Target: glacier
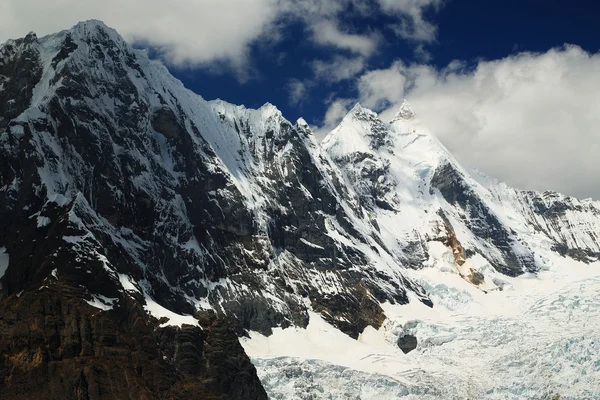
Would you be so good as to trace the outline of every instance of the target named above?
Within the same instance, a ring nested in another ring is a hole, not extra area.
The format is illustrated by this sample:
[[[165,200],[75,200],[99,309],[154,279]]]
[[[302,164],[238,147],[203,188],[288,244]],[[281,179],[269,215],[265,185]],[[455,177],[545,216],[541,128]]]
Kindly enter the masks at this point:
[[[260,379],[272,399],[555,399],[594,399],[600,397],[600,330],[596,321],[600,316],[600,263],[586,264],[551,254],[547,258],[547,269],[537,274],[518,277],[503,277],[505,289],[486,293],[465,281],[453,269],[452,254],[448,251],[432,261],[431,266],[414,272],[413,277],[421,281],[437,306],[430,308],[416,301],[404,306],[383,305],[388,319],[378,331],[369,326],[356,341],[344,335],[316,315],[311,315],[311,321],[306,329],[297,328],[277,329],[268,337],[255,333],[240,340],[257,368]],[[405,333],[411,333],[418,338],[418,347],[406,355],[397,347],[396,340]]]

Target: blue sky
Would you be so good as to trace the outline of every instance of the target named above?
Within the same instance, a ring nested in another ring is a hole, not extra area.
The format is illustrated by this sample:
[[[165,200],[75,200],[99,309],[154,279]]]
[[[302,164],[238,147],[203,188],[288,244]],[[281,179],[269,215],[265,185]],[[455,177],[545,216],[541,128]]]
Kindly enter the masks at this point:
[[[363,71],[388,67],[396,58],[408,63],[429,63],[440,70],[456,59],[474,65],[479,59],[496,60],[521,52],[543,52],[566,43],[575,44],[592,53],[598,52],[600,44],[600,2],[579,0],[574,2],[530,0],[476,1],[470,0],[449,0],[437,8],[432,6],[425,9],[425,18],[437,27],[437,34],[432,41],[399,38],[388,26],[394,24],[394,18],[378,11],[365,15],[354,15],[351,10],[340,19],[349,31],[357,33],[375,31],[382,35],[377,50],[365,58]],[[317,46],[309,39],[310,33],[304,24],[296,22],[286,26],[281,33],[283,37],[269,46],[259,41],[252,45],[248,76],[239,77],[239,72],[225,66],[218,68],[179,68],[171,66],[172,72],[190,88],[208,99],[218,98],[255,108],[266,102],[271,102],[281,109],[286,117],[293,120],[301,116],[314,125],[321,125],[328,105],[334,98],[358,98],[356,79],[359,73],[349,79],[333,82],[315,75],[315,62],[332,62],[338,57],[352,59],[360,56],[351,51],[329,46]],[[299,101],[290,100],[290,93],[296,80],[306,85],[305,93]]]
[[[519,188],[541,190],[553,189],[574,196],[600,198],[600,89],[600,2],[592,0],[362,0],[150,0],[63,0],[55,3],[42,0],[3,0],[0,4],[0,40],[23,36],[32,30],[41,35],[67,29],[81,20],[98,19],[120,32],[131,43],[148,49],[153,57],[160,58],[185,85],[207,99],[221,99],[255,108],[267,102],[275,104],[291,122],[303,116],[320,138],[333,128],[357,100],[389,120],[406,97],[421,120],[462,163]]]

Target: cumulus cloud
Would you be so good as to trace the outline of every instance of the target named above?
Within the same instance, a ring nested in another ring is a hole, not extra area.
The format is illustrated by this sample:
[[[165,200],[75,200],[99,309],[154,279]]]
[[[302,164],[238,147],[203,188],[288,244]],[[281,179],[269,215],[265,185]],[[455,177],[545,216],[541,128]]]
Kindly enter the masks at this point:
[[[108,0],[104,1],[78,0],[63,0],[59,2],[51,2],[39,0],[4,0],[0,17],[0,40],[24,36],[28,31],[33,30],[40,35],[52,33],[69,27],[82,20],[99,19],[118,30],[126,39],[143,41],[163,51],[166,59],[172,63],[182,65],[191,63],[198,64],[219,60],[226,60],[237,65],[243,65],[246,61],[248,46],[255,39],[266,32],[279,14],[278,0],[212,0],[190,1],[179,0],[167,2],[158,0]]]
[[[415,47],[413,53],[414,58],[419,62],[427,63],[431,61],[433,57],[431,54],[425,47],[421,42],[420,44]]]
[[[379,110],[385,108],[391,104],[396,104],[403,100],[404,89],[406,82],[406,77],[401,73],[399,73],[397,67],[381,70],[370,71],[360,77],[358,81],[358,88],[361,104],[369,108]]]
[[[338,55],[327,61],[321,60],[317,60],[312,63],[312,68],[317,79],[323,80],[331,83],[335,83],[352,78],[362,71],[365,66],[365,61],[364,57],[347,57]]]
[[[325,116],[324,121],[326,126],[333,126],[339,123],[347,113],[349,109],[355,103],[349,99],[338,99],[333,102],[330,106]]]
[[[297,106],[303,104],[307,100],[308,92],[310,84],[308,84],[297,79],[291,79],[288,83],[287,87],[288,89],[288,98],[289,104],[293,106]]]
[[[523,189],[556,190],[572,195],[600,199],[600,164],[597,160],[600,149],[600,81],[596,78],[600,67],[600,54],[589,54],[577,46],[568,45],[543,53],[519,53],[496,61],[480,61],[473,66],[456,61],[440,71],[426,65],[406,65],[398,61],[387,69],[370,71],[359,79],[359,96],[363,103],[380,111],[383,118],[391,118],[404,97],[408,98],[420,119],[463,163],[477,168],[491,176]],[[382,82],[396,82],[394,90],[387,90]]]
[[[370,34],[365,35],[353,34],[341,31],[338,27],[335,21],[327,20],[323,20],[311,26],[314,41],[319,44],[324,45],[329,45],[344,49],[367,56],[373,53],[377,46],[378,40],[379,40],[378,35]]]
[[[66,29],[80,21],[90,19],[99,19],[120,32],[127,40],[142,42],[159,50],[166,61],[173,65],[186,66],[206,65],[216,62],[225,63],[242,72],[251,62],[249,55],[251,45],[257,43],[273,43],[283,36],[282,32],[290,23],[301,22],[308,28],[307,40],[322,46],[328,46],[366,56],[375,53],[382,36],[375,31],[352,31],[352,27],[343,23],[345,18],[359,15],[371,16],[381,12],[398,16],[400,26],[408,22],[411,27],[422,26],[422,8],[441,0],[420,0],[424,4],[410,0],[408,5],[400,7],[391,0],[370,0],[366,2],[350,0],[175,0],[166,2],[159,0],[108,0],[104,1],[78,0],[45,1],[39,0],[2,0],[0,4],[0,42],[10,38],[22,37],[30,30],[43,35]],[[382,7],[373,7],[378,1]]]
[[[397,35],[403,38],[427,42],[435,40],[437,32],[437,27],[431,22],[426,20],[424,13],[428,10],[432,9],[437,10],[444,4],[445,0],[378,0],[383,11],[389,14],[394,14],[400,17],[400,22],[392,26]]]

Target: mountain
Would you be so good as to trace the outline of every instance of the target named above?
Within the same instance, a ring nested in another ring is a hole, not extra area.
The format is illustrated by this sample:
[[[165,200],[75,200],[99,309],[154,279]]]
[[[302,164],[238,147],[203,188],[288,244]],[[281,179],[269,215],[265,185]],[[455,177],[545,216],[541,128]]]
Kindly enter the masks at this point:
[[[309,328],[317,320],[352,341],[371,329],[384,329],[391,316],[385,309],[393,307],[438,307],[429,283],[414,274],[435,264],[448,248],[452,257],[448,267],[481,293],[502,290],[510,278],[547,270],[549,253],[593,264],[600,256],[600,203],[550,193],[522,192],[463,168],[435,137],[424,129],[407,103],[390,124],[358,104],[320,144],[303,119],[290,124],[272,104],[254,110],[220,101],[207,101],[183,87],[160,62],[151,61],[144,51],[131,48],[115,31],[96,21],[86,21],[68,30],[38,39],[34,33],[0,46],[0,331],[2,391],[12,398],[42,397],[50,392],[57,398],[267,398],[256,371],[237,337]]]
[[[347,185],[355,188],[362,207],[375,215],[387,248],[398,248],[405,257],[404,264],[418,268],[428,259],[427,242],[440,241],[452,248],[457,267],[461,267],[476,255],[483,257],[494,270],[509,276],[517,276],[527,272],[534,273],[545,266],[539,256],[540,250],[554,251],[588,263],[599,260],[600,202],[589,200],[582,201],[551,192],[540,193],[519,191],[476,172],[470,173],[461,166],[442,144],[420,124],[415,114],[405,101],[395,119],[388,124],[380,120],[375,113],[356,105],[338,126],[323,140],[323,146],[343,172]],[[486,282],[477,270],[464,270],[463,275],[477,285],[495,288],[494,282]]]

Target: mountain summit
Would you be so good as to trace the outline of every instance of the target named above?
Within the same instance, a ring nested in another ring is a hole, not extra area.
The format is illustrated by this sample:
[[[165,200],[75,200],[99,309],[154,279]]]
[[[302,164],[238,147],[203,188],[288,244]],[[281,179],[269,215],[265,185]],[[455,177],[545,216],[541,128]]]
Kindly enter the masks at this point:
[[[412,108],[406,99],[405,99],[401,105],[394,119],[395,120],[401,119],[408,120],[414,119],[416,116]]]
[[[208,101],[184,88],[161,63],[149,60],[145,52],[131,48],[116,32],[97,21],[88,21],[55,35],[10,40],[0,47],[0,348],[2,352],[0,390],[11,398],[41,397],[50,392],[60,398],[267,398],[254,368],[236,338],[251,334],[269,335],[284,328],[299,330],[318,320],[355,340],[371,329],[385,329],[389,306],[438,307],[427,282],[415,278],[414,271],[433,266],[438,257],[450,258],[453,273],[480,292],[503,290],[506,277],[537,273],[548,266],[547,254],[558,254],[590,264],[600,258],[600,204],[551,193],[524,192],[468,173],[433,135],[416,124],[413,112],[405,102],[393,123],[385,124],[375,113],[357,105],[320,144],[302,118],[294,126],[270,103],[256,110],[219,101]]]

